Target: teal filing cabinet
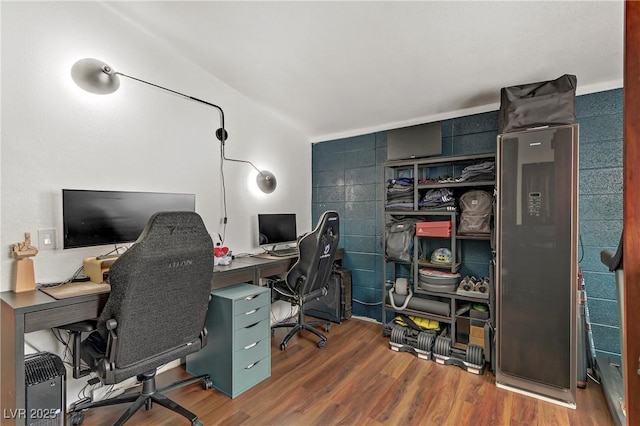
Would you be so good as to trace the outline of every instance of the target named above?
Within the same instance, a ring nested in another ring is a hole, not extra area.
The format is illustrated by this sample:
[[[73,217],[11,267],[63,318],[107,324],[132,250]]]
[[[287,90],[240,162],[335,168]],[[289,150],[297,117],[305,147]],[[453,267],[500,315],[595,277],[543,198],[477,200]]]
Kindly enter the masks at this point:
[[[270,289],[249,284],[240,284],[212,291],[206,322],[208,333],[208,344],[202,350],[187,357],[186,367],[188,372],[195,375],[209,374],[215,388],[233,398],[270,376],[271,372],[270,363]]]

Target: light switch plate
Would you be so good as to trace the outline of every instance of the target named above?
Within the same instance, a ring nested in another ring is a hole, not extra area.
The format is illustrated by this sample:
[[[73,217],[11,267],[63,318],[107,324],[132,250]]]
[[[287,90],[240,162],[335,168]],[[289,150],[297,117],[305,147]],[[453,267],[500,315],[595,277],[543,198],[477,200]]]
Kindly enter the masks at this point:
[[[53,228],[49,229],[38,229],[38,244],[37,248],[40,250],[44,250],[55,249],[56,245],[56,229]]]

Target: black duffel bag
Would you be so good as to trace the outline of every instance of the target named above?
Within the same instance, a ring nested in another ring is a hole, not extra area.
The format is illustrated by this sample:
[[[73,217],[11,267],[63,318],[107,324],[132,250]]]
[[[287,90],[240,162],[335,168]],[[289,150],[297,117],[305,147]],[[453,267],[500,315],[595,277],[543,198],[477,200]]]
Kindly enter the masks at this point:
[[[498,133],[506,133],[529,128],[550,125],[574,124],[576,120],[575,95],[577,80],[576,76],[566,74],[554,80],[507,87],[501,89],[501,102],[498,120]]]

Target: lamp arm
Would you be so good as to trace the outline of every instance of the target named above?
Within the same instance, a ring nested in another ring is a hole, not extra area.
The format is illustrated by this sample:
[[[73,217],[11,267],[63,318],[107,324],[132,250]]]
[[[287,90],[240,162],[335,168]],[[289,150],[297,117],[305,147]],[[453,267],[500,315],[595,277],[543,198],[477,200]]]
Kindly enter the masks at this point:
[[[216,136],[221,142],[221,151],[223,160],[250,164],[266,181],[270,181],[272,179],[270,175],[266,174],[261,171],[250,161],[237,159],[227,158],[224,152],[225,140],[227,139],[228,135],[225,128],[224,121],[224,113],[221,107],[217,105],[189,95],[152,83],[142,79],[125,74],[121,72],[112,70],[108,65],[103,66],[103,71],[107,74],[112,74],[121,76],[161,89],[180,96],[184,98],[216,108],[220,112],[221,128],[216,132]]]
[[[226,157],[223,149],[222,154],[223,160],[235,162],[246,163],[250,165],[262,176],[269,181],[270,177],[265,174],[261,171],[251,162],[247,160],[234,159]]]
[[[220,134],[216,133],[217,138],[224,144],[224,143],[228,136],[226,130],[225,131],[224,113],[221,107],[217,105],[192,96],[167,88],[154,83],[149,82],[123,73],[118,71],[104,70],[106,73],[110,73],[128,78],[151,86],[170,92],[190,100],[198,102],[215,108],[219,111],[220,115],[221,125],[221,130]]]

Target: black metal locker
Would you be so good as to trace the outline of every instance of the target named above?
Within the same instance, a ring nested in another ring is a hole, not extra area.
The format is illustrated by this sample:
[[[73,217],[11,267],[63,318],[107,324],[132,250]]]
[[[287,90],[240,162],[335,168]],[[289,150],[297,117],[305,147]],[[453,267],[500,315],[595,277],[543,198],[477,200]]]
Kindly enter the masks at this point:
[[[566,125],[498,135],[498,158],[496,259],[497,309],[497,360],[496,383],[500,386],[546,398],[564,405],[575,406],[576,384],[576,321],[577,251],[578,125]]]

